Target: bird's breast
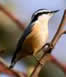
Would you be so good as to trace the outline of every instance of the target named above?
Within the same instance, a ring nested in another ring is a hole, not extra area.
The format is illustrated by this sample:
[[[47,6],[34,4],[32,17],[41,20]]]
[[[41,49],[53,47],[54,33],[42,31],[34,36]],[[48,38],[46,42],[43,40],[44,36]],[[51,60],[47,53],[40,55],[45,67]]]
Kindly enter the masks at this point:
[[[32,29],[32,31],[27,37],[24,42],[25,49],[27,47],[27,51],[29,52],[33,51],[34,54],[37,53],[37,52],[46,42],[48,38],[48,30],[44,29],[44,28],[39,26],[39,25],[36,24]],[[26,46],[26,45],[27,45],[28,46]]]

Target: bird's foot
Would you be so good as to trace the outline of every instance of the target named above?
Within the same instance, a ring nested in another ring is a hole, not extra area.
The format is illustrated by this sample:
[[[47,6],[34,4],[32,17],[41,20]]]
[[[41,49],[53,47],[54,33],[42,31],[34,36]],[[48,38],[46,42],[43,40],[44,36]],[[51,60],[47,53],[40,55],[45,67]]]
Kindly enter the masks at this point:
[[[45,48],[52,48],[50,49],[54,48],[53,44],[49,43],[47,43],[42,47]]]

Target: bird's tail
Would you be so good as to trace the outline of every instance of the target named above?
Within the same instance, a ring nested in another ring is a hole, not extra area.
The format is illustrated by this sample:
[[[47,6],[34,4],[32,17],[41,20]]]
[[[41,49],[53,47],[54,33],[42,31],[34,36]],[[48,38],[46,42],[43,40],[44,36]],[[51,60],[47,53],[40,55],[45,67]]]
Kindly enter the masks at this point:
[[[11,65],[9,67],[10,69],[14,67],[16,63],[16,55],[14,55],[11,61]]]
[[[11,65],[9,67],[9,69],[11,69],[15,66],[15,62],[11,63]]]

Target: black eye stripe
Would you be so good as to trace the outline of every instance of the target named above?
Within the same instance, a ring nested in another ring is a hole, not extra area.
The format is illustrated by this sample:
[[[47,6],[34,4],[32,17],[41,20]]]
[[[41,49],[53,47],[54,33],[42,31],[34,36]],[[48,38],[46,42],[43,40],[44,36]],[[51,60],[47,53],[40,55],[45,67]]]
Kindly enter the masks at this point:
[[[33,14],[32,17],[35,16],[42,15],[43,14],[47,14],[51,12],[39,12],[41,13]]]
[[[32,18],[32,22],[36,21],[40,15],[41,16],[43,14],[48,14],[50,12],[41,12],[43,13],[38,13],[34,15],[33,14],[31,20]]]
[[[47,14],[51,12],[42,12],[35,14],[34,12],[31,18],[32,18],[36,16],[37,17],[43,14]]]
[[[39,16],[43,14],[55,13],[59,11],[60,10],[49,11],[51,10],[44,9],[40,9],[36,11],[35,11],[32,16],[31,19],[32,22],[36,21]]]

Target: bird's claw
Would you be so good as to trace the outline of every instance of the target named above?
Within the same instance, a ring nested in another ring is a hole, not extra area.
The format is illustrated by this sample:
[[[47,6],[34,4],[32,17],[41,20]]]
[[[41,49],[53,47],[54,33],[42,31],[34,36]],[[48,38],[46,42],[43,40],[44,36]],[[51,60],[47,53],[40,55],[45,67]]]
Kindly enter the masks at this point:
[[[53,44],[49,43],[46,43],[44,46],[44,48],[48,48],[47,47],[52,49],[53,48],[54,48]]]

